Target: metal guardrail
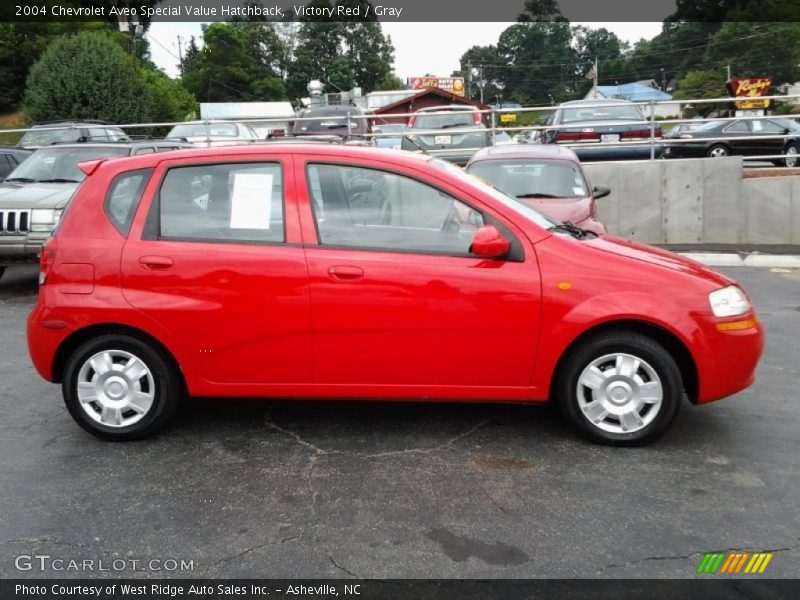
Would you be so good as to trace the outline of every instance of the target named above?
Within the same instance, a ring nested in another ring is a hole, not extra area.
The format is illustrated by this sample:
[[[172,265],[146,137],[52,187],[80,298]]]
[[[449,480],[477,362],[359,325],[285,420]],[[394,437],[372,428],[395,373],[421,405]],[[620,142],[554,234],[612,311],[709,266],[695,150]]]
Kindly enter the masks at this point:
[[[559,105],[540,105],[527,107],[473,110],[481,115],[485,127],[468,127],[455,129],[416,129],[403,132],[354,132],[353,123],[363,120],[372,121],[373,125],[389,124],[398,119],[408,119],[418,113],[397,113],[382,115],[360,112],[354,106],[354,113],[347,118],[329,115],[320,117],[293,117],[226,119],[207,119],[201,121],[111,124],[83,123],[68,126],[56,124],[34,128],[39,132],[77,128],[115,128],[125,130],[147,130],[160,129],[193,123],[204,126],[207,146],[223,143],[253,143],[253,140],[213,139],[210,129],[212,125],[224,123],[243,123],[262,126],[277,125],[284,130],[287,123],[307,121],[328,121],[346,118],[347,135],[342,136],[337,128],[329,131],[311,132],[304,135],[321,136],[356,137],[369,140],[402,137],[411,133],[415,135],[451,135],[455,133],[486,131],[493,145],[500,131],[510,135],[528,132],[549,132],[575,128],[575,124],[550,125],[498,126],[499,115],[550,112],[558,110]],[[700,124],[708,122],[772,119],[800,119],[800,115],[745,115],[738,117],[708,117],[656,119],[656,107],[665,105],[676,107],[679,112],[687,105],[722,104],[728,106],[738,99],[725,97],[721,98],[638,102],[627,103],[649,111],[649,115],[640,120],[625,121],[630,126],[642,125],[641,131],[647,131],[649,135],[635,140],[567,142],[557,142],[561,146],[575,149],[588,148],[617,148],[650,146],[650,160],[655,159],[660,150],[668,146],[691,145],[700,142],[728,142],[741,136],[723,136],[699,139],[665,138],[660,135],[662,125]],[[746,140],[800,139],[800,131],[796,133],[758,135],[748,135]],[[743,155],[744,160],[771,160],[786,159],[784,154],[769,155]],[[758,97],[759,100],[793,100],[800,105],[800,94]],[[587,101],[575,106],[590,108],[608,105],[608,99],[599,99],[595,102]],[[33,128],[0,129],[0,133],[26,133]],[[449,111],[445,108],[432,114],[465,114],[464,110]],[[460,154],[481,149],[477,147],[452,150]],[[438,154],[447,154],[447,149],[434,151]]]

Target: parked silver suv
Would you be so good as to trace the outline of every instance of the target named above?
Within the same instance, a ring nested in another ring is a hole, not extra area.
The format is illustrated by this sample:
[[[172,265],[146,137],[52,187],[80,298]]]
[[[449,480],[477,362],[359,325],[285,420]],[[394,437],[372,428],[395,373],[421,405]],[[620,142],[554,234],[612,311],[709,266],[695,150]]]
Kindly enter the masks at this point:
[[[410,118],[408,128],[401,144],[402,150],[421,151],[463,166],[478,150],[491,145],[490,135],[482,121],[481,113],[473,106],[451,105],[425,108],[419,110]]]

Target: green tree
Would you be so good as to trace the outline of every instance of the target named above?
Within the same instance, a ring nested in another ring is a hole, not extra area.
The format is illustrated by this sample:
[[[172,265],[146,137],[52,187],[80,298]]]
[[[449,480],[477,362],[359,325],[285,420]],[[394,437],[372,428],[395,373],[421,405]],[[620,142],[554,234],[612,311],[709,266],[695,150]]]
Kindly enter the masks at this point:
[[[193,118],[197,113],[198,106],[195,98],[183,85],[181,81],[170,78],[160,71],[147,68],[141,68],[139,74],[146,86],[148,99],[148,118],[154,122],[166,122],[183,121]]]
[[[465,77],[468,97],[476,99],[480,99],[482,86],[484,100],[494,99],[504,95],[503,78],[506,73],[508,65],[498,53],[498,48],[494,45],[487,46],[474,46],[468,49],[460,58],[460,71],[458,75]]]
[[[289,67],[286,82],[290,97],[302,97],[307,94],[306,87],[310,80],[319,79],[326,85],[326,91],[348,90],[359,85],[364,93],[378,89],[391,76],[394,57],[394,49],[389,38],[383,35],[380,25],[374,20],[353,19],[349,21],[332,22],[315,17],[301,23],[294,38],[294,58]],[[342,0],[335,4],[322,0],[312,0],[310,6],[329,7],[340,5],[351,7],[362,6],[361,15],[366,14],[364,9],[368,3],[363,0]]]
[[[88,23],[80,22],[46,23],[2,22],[0,26],[0,82],[0,112],[14,109],[22,99],[25,88],[25,81],[32,66],[52,41],[59,36],[84,30],[101,29],[108,29],[108,23]]]
[[[665,22],[661,33],[650,40],[642,40],[636,43],[629,56],[636,75],[635,79],[662,79],[662,68],[664,78],[679,80],[688,72],[703,69],[704,55],[709,37],[719,27],[719,23],[693,22]]]
[[[184,63],[183,85],[202,102],[253,101],[281,100],[285,97],[284,85],[280,77],[279,62],[281,51],[276,49],[280,42],[268,23],[213,23],[203,26],[203,48],[199,49],[194,39],[190,42]]]
[[[705,68],[711,70],[722,70],[729,66],[734,77],[772,76],[775,84],[792,83],[800,79],[800,23],[759,23],[734,21],[724,23],[718,31],[710,37],[704,59]]]
[[[571,46],[572,34],[569,24],[563,20],[559,22],[533,22],[513,25],[505,30],[500,36],[497,46],[498,55],[505,66],[500,67],[500,81],[506,98],[525,103],[546,104],[552,100],[559,101],[573,97],[575,83],[576,57],[575,49]]]
[[[28,77],[24,99],[24,107],[28,119],[35,122],[67,118],[72,119],[82,118],[101,119],[114,123],[139,122],[147,120],[150,101],[147,88],[138,71],[133,59],[120,48],[117,35],[100,32],[84,32],[73,36],[64,36],[53,41],[32,68]]]
[[[725,76],[719,69],[714,71],[692,71],[686,74],[682,79],[678,81],[676,90],[673,95],[674,98],[681,99],[721,98],[727,96],[725,84]]]

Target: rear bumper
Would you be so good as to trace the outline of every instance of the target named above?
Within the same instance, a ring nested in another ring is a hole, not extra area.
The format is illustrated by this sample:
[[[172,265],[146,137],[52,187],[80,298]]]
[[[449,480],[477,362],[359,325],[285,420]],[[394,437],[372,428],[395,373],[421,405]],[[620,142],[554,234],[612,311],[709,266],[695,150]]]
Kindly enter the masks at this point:
[[[759,323],[754,327],[737,331],[720,332],[716,325],[724,320],[704,317],[697,320],[704,333],[703,339],[706,347],[695,353],[699,382],[697,404],[706,403],[732,395],[750,386],[755,380],[755,371],[764,347],[764,327]],[[726,321],[743,321],[756,316],[752,313]]]
[[[36,305],[28,318],[26,331],[29,354],[36,370],[45,380],[53,382],[57,379],[53,372],[54,359],[61,344],[74,329],[55,316],[52,310],[45,307],[40,297]]]

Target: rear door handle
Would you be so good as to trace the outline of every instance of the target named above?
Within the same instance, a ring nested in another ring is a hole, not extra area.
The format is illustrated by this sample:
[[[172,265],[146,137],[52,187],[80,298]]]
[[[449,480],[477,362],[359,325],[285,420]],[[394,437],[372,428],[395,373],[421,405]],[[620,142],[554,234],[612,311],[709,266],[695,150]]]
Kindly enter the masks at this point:
[[[348,281],[357,280],[362,278],[364,274],[363,269],[353,266],[331,266],[328,270],[329,276],[335,280]]]
[[[142,268],[150,270],[163,270],[168,269],[173,266],[173,261],[170,257],[162,256],[143,256],[139,258],[139,263]]]

